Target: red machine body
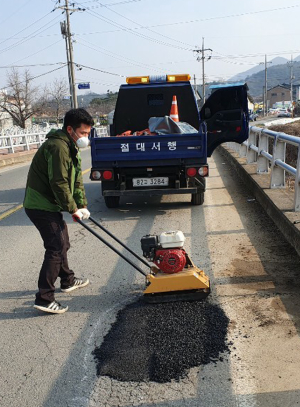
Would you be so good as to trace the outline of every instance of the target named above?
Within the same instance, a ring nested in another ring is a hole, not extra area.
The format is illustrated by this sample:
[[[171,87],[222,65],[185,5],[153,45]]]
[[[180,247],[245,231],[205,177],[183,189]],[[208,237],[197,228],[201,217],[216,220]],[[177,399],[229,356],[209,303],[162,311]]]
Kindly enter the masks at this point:
[[[162,232],[161,235],[147,235],[141,238],[141,245],[144,257],[155,264],[163,273],[172,274],[180,272],[185,268],[187,261],[187,254],[183,248],[183,244],[186,239],[181,231]]]
[[[177,249],[160,249],[156,250],[155,257],[153,261],[161,271],[165,273],[170,274],[176,273],[182,271],[186,264],[186,255],[185,250],[181,249]]]

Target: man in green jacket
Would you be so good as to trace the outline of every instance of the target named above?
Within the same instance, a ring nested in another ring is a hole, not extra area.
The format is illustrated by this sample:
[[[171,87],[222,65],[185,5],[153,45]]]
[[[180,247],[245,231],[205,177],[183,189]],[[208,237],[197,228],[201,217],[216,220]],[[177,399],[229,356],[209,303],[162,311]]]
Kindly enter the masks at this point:
[[[68,266],[67,252],[70,247],[67,225],[63,219],[62,212],[68,212],[72,215],[74,220],[79,219],[89,219],[90,213],[87,208],[87,202],[84,189],[81,168],[81,159],[79,149],[89,145],[88,137],[94,122],[89,113],[83,109],[72,109],[66,113],[62,130],[51,130],[46,137],[46,140],[35,154],[29,170],[23,206],[27,215],[38,230],[44,242],[45,254],[38,281],[38,287],[34,307],[44,312],[57,313],[64,313],[69,308],[62,305],[55,300],[55,281],[60,277],[61,292],[70,292],[89,284],[89,280],[75,277],[73,272]]]

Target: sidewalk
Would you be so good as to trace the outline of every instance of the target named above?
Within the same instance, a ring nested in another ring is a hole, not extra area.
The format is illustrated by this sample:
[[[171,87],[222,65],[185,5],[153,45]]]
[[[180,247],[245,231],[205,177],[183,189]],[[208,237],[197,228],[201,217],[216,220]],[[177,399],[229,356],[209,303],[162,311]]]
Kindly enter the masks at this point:
[[[293,204],[294,200],[294,193],[287,188],[283,189],[270,189],[270,174],[256,174],[256,165],[251,164],[247,164],[246,158],[240,158],[237,153],[230,149],[225,145],[222,146],[218,147],[219,151],[230,163],[249,190],[278,228],[285,238],[297,252],[300,256],[300,212],[295,212]]]

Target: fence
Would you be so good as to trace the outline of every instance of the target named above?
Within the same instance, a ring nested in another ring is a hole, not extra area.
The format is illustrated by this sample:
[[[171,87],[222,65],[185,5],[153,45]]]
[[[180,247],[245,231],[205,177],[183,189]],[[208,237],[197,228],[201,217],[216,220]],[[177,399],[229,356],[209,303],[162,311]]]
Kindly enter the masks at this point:
[[[257,169],[257,174],[270,174],[270,188],[285,188],[286,184],[286,172],[290,174],[295,179],[294,198],[294,209],[296,212],[300,211],[300,190],[299,186],[300,176],[300,137],[292,136],[281,132],[277,132],[252,126],[249,128],[249,138],[241,145],[234,143],[228,143],[229,147],[239,153],[239,157],[246,157],[248,165],[256,163]],[[297,155],[297,164],[296,168],[286,163],[286,145],[288,144],[298,148]],[[271,142],[272,149],[272,154],[269,153],[270,140]]]
[[[98,126],[100,127],[95,127],[96,132],[98,137],[104,137],[108,136],[108,126]]]
[[[6,150],[10,153],[14,153],[18,151],[23,151],[28,150],[35,148],[39,148],[44,141],[49,129],[40,128],[20,129],[13,128],[2,132],[0,136],[0,151]],[[94,127],[98,137],[104,137],[108,135],[107,126],[102,126],[98,127]]]

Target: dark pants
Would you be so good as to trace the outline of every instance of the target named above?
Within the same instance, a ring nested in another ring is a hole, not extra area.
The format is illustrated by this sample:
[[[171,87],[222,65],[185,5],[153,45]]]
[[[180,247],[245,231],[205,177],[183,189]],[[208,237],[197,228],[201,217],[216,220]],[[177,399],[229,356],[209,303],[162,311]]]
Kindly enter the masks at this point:
[[[36,297],[35,304],[44,305],[54,300],[55,282],[59,276],[61,279],[61,287],[65,287],[74,283],[74,272],[68,268],[67,252],[70,247],[68,232],[67,226],[60,212],[53,212],[31,209],[25,209],[26,214],[38,230],[43,240],[45,249],[45,254],[43,263],[40,272],[38,283],[39,292],[37,292]]]

